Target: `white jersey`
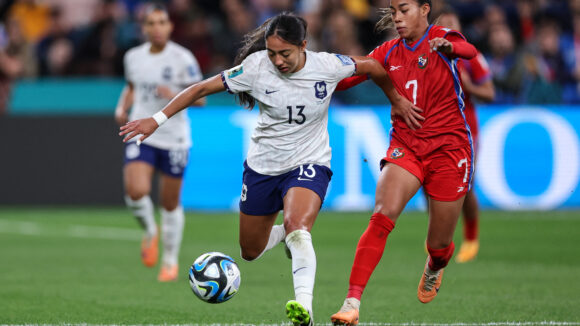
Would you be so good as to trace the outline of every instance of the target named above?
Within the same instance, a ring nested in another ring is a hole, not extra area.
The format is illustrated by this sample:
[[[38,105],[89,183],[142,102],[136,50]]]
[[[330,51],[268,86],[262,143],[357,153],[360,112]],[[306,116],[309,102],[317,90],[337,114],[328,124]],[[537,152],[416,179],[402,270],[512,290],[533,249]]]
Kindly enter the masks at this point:
[[[250,55],[238,66],[222,72],[222,79],[226,88],[233,93],[246,92],[256,99],[260,111],[256,128],[252,135],[247,157],[247,163],[250,168],[261,174],[270,175],[281,175],[303,164],[316,164],[330,167],[331,152],[327,128],[329,103],[332,95],[339,81],[354,74],[357,66],[350,57],[330,53],[306,51],[306,65],[299,71],[289,74],[281,74],[268,58],[267,51],[263,50]]]
[[[128,51],[124,57],[125,79],[134,85],[134,102],[129,118],[133,120],[150,117],[161,109],[170,101],[155,94],[158,86],[165,86],[177,93],[186,87],[202,79],[202,75],[197,61],[191,52],[178,44],[170,41],[160,53],[150,53],[151,44],[147,42]],[[182,110],[168,120],[146,139],[143,143],[162,149],[182,149],[191,147],[191,132],[186,110]]]

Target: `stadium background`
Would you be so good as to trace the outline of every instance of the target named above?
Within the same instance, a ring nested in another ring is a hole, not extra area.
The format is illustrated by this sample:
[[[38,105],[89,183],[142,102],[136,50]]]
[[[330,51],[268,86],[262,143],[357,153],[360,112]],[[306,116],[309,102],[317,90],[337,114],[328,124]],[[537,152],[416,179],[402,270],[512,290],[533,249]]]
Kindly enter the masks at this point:
[[[230,303],[211,307],[195,300],[184,282],[161,284],[154,282],[156,271],[143,269],[138,262],[139,229],[124,207],[121,171],[123,149],[112,114],[123,84],[121,59],[128,48],[142,42],[139,26],[143,2],[136,0],[0,0],[0,268],[0,324],[219,324],[246,323],[271,325],[285,319],[279,310],[292,292],[289,264],[280,247],[256,263],[241,262],[237,241],[236,209],[245,147],[255,113],[238,108],[229,94],[208,97],[208,107],[190,110],[194,142],[183,197],[188,213],[180,264],[187,266],[199,253],[216,250],[230,253],[240,264],[243,279],[241,292]],[[496,102],[477,106],[481,125],[481,149],[475,186],[483,207],[481,223],[482,250],[475,263],[450,266],[441,300],[419,307],[413,292],[424,260],[423,244],[426,222],[421,195],[414,198],[389,241],[389,247],[367,290],[361,316],[373,325],[412,325],[428,323],[486,325],[580,325],[579,273],[580,205],[579,179],[580,169],[580,1],[550,0],[492,1],[433,1],[435,12],[449,4],[460,14],[466,37],[484,53],[490,64],[497,93]],[[364,228],[372,205],[378,160],[388,146],[388,107],[383,96],[371,82],[334,96],[328,123],[332,140],[334,177],[323,212],[313,231],[319,264],[316,289],[317,315],[322,320],[335,311],[343,297],[356,242]],[[167,0],[175,27],[174,40],[194,51],[206,78],[230,66],[242,35],[273,14],[291,9],[309,20],[309,49],[360,55],[394,35],[373,33],[378,8],[387,6],[388,1],[358,0]]]

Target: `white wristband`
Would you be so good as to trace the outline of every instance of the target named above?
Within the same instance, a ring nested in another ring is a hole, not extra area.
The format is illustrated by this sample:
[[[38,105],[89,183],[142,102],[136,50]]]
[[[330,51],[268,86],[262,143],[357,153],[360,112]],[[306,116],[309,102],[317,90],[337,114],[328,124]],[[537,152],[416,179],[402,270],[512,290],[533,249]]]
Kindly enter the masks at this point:
[[[161,111],[160,111],[156,113],[151,117],[157,122],[158,126],[160,126],[168,120],[168,117]]]

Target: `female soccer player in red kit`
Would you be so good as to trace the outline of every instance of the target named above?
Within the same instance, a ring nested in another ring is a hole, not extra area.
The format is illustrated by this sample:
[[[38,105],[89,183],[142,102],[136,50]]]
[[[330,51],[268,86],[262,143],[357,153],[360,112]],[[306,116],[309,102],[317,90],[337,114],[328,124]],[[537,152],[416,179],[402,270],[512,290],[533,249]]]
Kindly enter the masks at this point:
[[[478,138],[478,124],[476,112],[474,104],[471,98],[475,98],[481,101],[490,102],[494,100],[495,95],[495,91],[487,61],[479,51],[476,56],[469,60],[459,60],[458,65],[463,90],[465,91],[465,108],[464,112],[467,122],[470,127],[474,146],[477,158]],[[477,197],[473,189],[466,194],[462,209],[463,215],[463,241],[455,259],[459,264],[473,260],[477,255],[479,248],[478,234],[479,226],[479,211]],[[446,9],[439,13],[437,24],[461,32],[461,27],[459,18],[455,12],[451,9]]]
[[[422,303],[430,302],[438,293],[444,269],[453,254],[454,248],[452,238],[465,196],[470,187],[473,170],[473,155],[471,135],[463,114],[464,98],[456,65],[458,58],[471,59],[477,54],[476,50],[459,32],[438,26],[429,25],[428,18],[431,8],[431,0],[391,0],[390,6],[377,27],[390,26],[394,24],[400,37],[382,44],[369,54],[383,65],[398,92],[422,109],[424,119],[421,126],[419,117],[411,115],[404,119],[398,116],[392,116],[391,140],[386,157],[381,161],[382,169],[377,185],[374,211],[367,228],[359,240],[350,276],[348,294],[340,311],[330,317],[334,325],[354,325],[358,324],[360,300],[363,291],[371,275],[382,256],[388,235],[393,230],[396,221],[408,202],[422,186],[429,196],[429,223],[426,242],[429,255],[418,286],[417,296]],[[344,79],[339,86],[342,90],[353,86],[365,80],[364,76]],[[406,119],[410,119],[415,128],[408,127]]]

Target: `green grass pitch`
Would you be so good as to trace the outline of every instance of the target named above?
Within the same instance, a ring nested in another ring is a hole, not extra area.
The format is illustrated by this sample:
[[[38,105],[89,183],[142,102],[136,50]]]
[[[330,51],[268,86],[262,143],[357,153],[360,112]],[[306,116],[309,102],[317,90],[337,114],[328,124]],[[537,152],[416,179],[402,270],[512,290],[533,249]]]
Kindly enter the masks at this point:
[[[178,282],[163,284],[156,282],[158,268],[149,269],[141,265],[139,256],[140,234],[137,224],[124,208],[5,208],[0,208],[0,324],[268,324],[288,324],[284,314],[284,305],[293,295],[290,260],[285,257],[283,247],[279,245],[256,262],[241,261],[238,244],[238,214],[188,213],[180,261],[180,278]],[[463,264],[449,263],[438,297],[429,304],[421,304],[416,297],[416,290],[426,257],[423,246],[427,224],[425,213],[418,212],[404,213],[390,237],[382,260],[375,271],[363,296],[360,314],[361,325],[444,324],[473,324],[510,323],[527,325],[553,321],[557,325],[580,325],[580,212],[506,212],[484,211],[481,220],[481,252],[474,262]],[[349,274],[357,241],[366,227],[370,214],[322,212],[312,232],[318,263],[314,302],[316,324],[329,324],[329,316],[339,308],[346,293]],[[221,251],[230,255],[238,262],[242,275],[240,292],[229,302],[212,306],[199,300],[192,293],[187,280],[188,267],[198,255],[210,251]],[[456,244],[460,243],[460,232],[456,232]]]

